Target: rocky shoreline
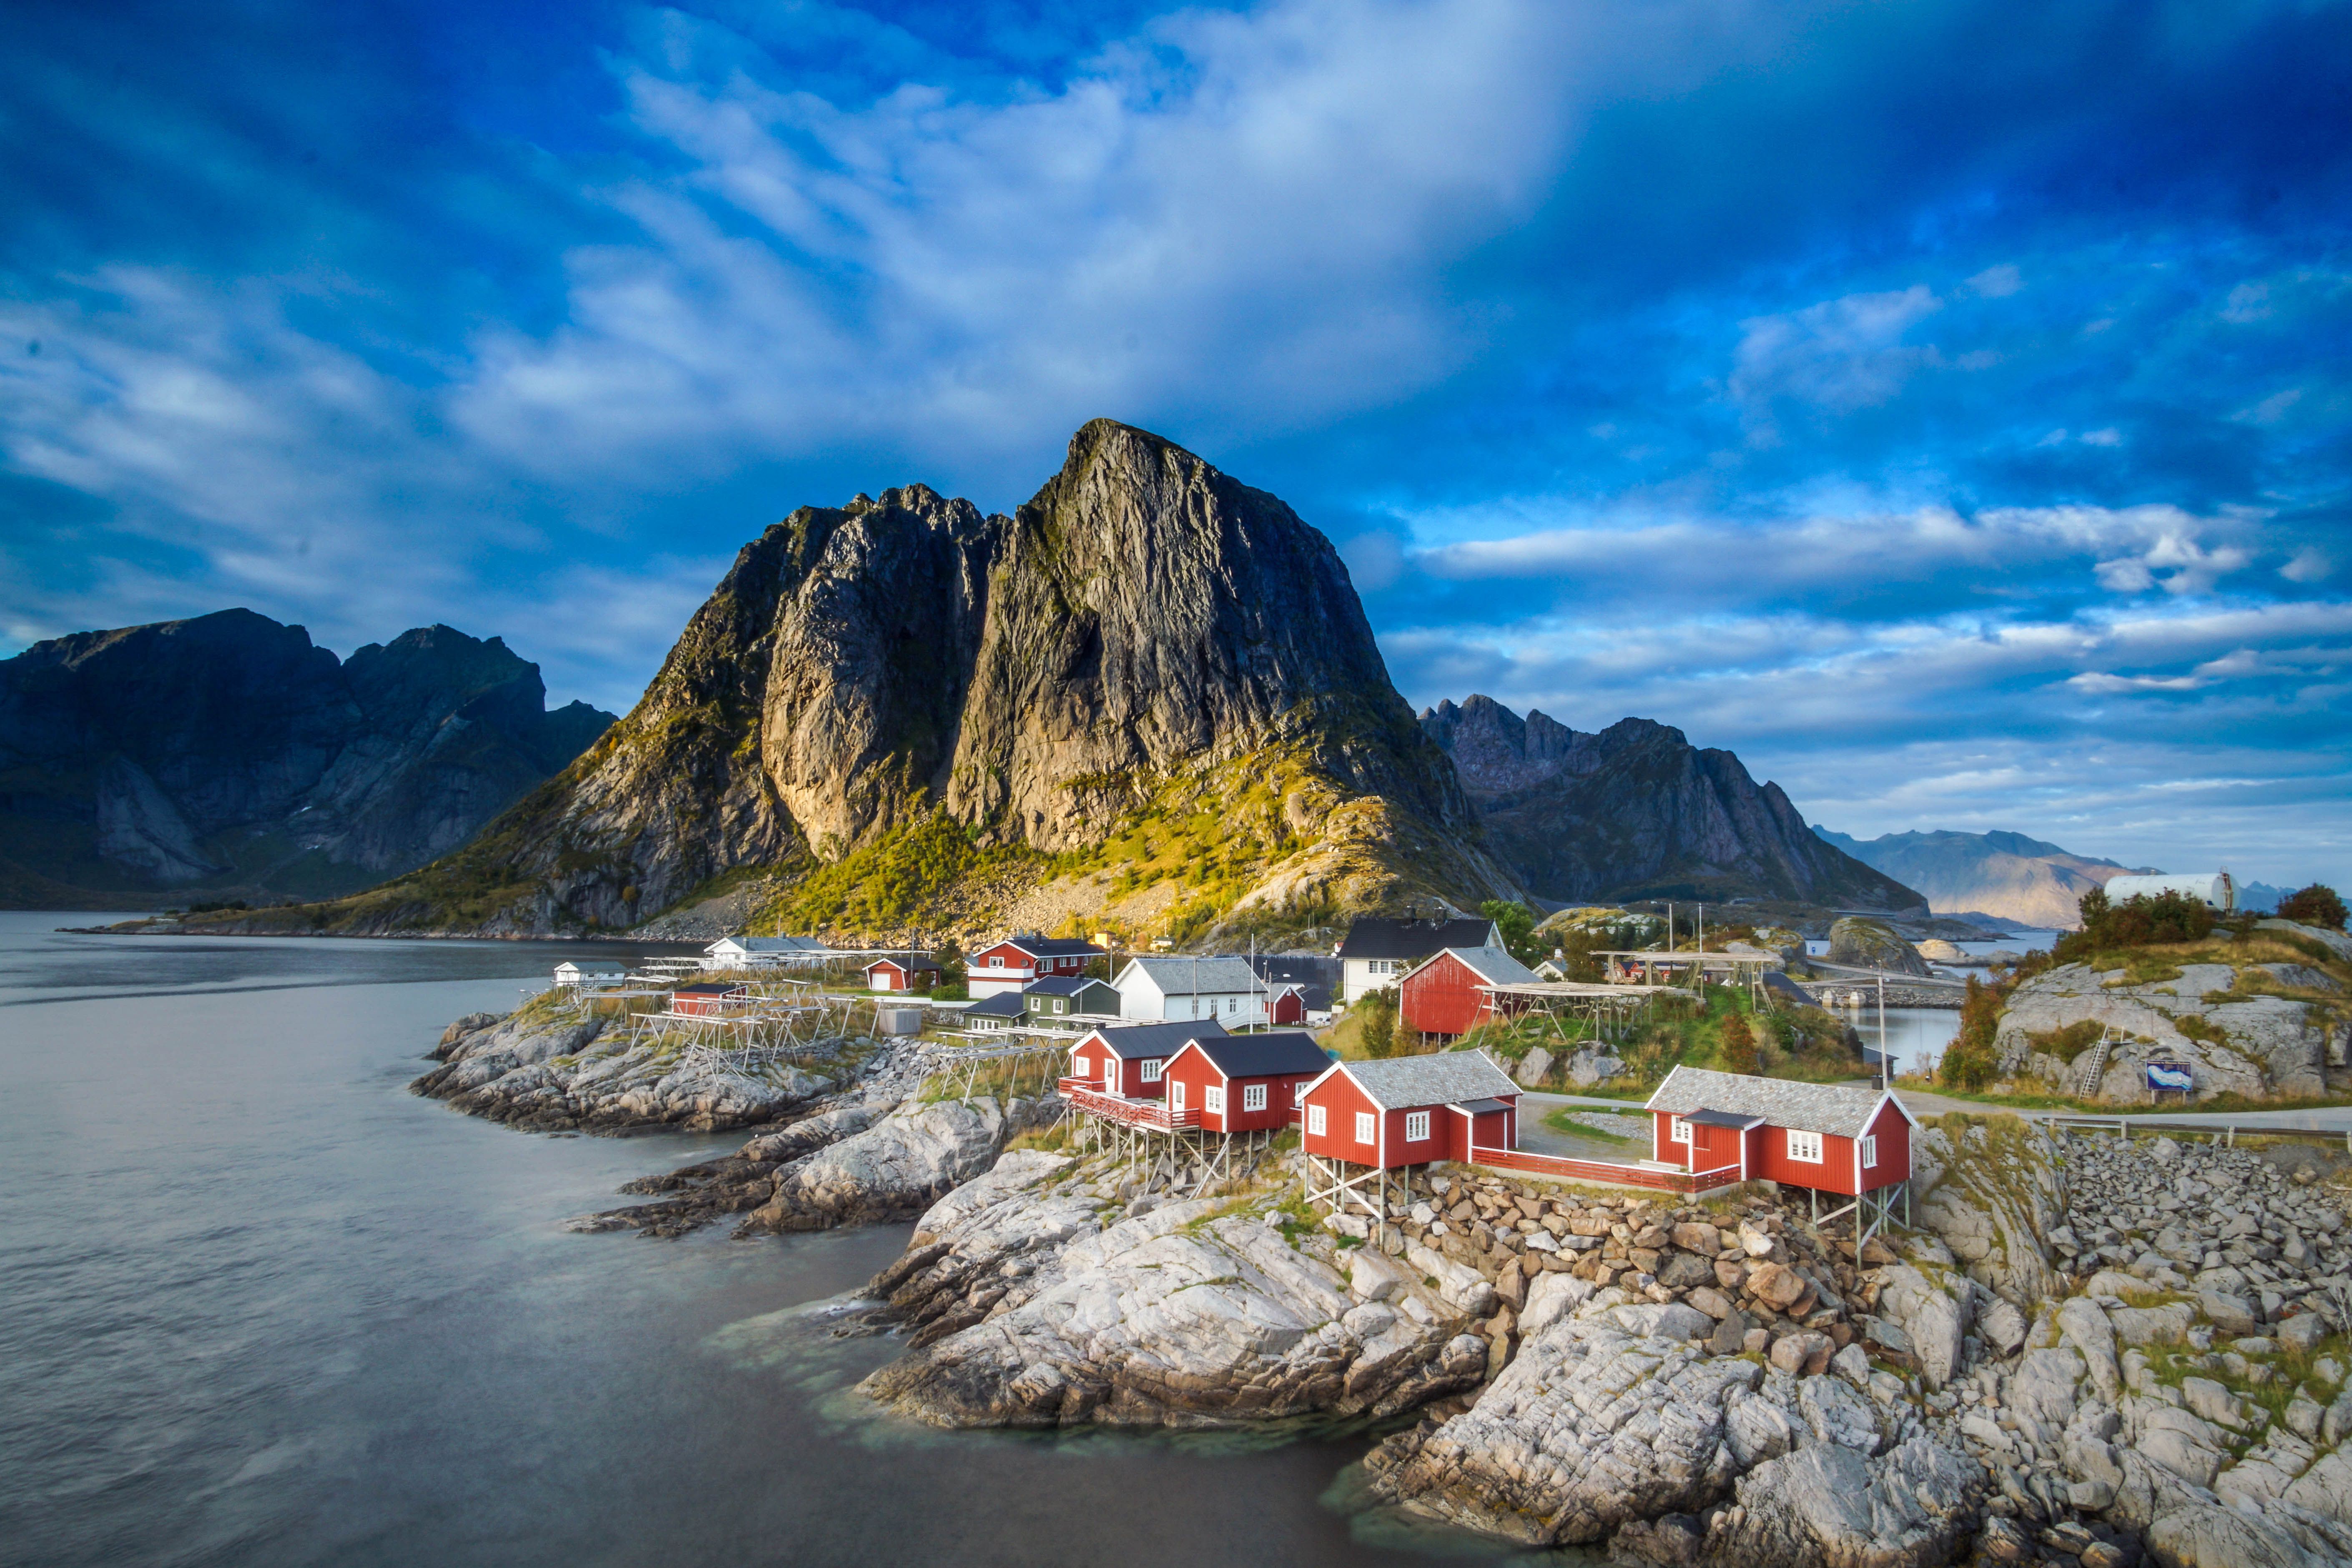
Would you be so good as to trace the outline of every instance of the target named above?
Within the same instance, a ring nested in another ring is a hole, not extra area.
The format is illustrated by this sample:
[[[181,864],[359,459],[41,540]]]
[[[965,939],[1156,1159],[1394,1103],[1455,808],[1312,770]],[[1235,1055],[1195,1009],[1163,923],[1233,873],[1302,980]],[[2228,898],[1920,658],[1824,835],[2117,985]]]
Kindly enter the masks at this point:
[[[1368,1213],[1309,1213],[1286,1154],[1198,1195],[1174,1196],[1068,1138],[1057,1100],[924,1100],[925,1047],[841,1041],[798,1077],[733,1085],[694,1079],[572,1022],[476,1016],[453,1025],[419,1090],[524,1129],[744,1126],[752,1135],[730,1156],[630,1184],[646,1202],[572,1222],[667,1237],[731,1215],[741,1237],[919,1215],[908,1247],[833,1331],[897,1335],[907,1350],[859,1386],[878,1405],[938,1427],[1235,1427],[1311,1420],[1388,1434],[1365,1461],[1370,1494],[1385,1505],[1528,1546],[1586,1545],[1625,1563],[1900,1568],[1951,1563],[2305,1568],[2352,1560],[2352,1249],[2341,1156],[2059,1134],[2009,1118],[1948,1118],[1915,1134],[1915,1230],[1888,1232],[1854,1256],[1851,1232],[1811,1226],[1800,1196],[1759,1189],[1687,1205],[1444,1166],[1415,1173],[1410,1209],[1381,1227]]]

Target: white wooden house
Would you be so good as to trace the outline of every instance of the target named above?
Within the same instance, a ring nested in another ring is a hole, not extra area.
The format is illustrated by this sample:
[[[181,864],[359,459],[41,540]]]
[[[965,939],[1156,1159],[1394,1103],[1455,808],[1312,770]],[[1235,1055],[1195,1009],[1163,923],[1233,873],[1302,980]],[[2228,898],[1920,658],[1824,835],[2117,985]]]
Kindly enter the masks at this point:
[[[732,970],[797,966],[819,961],[832,951],[814,938],[784,936],[773,937],[731,936],[712,942],[705,948],[704,968],[714,970]]]
[[[568,961],[554,967],[553,977],[555,985],[583,990],[595,990],[619,986],[626,983],[628,970],[617,963],[589,961]]]
[[[1245,960],[1240,958],[1158,955],[1132,958],[1112,983],[1119,994],[1121,1017],[1135,1020],[1198,1020],[1215,1018],[1228,1029],[1265,1025],[1272,994]]]

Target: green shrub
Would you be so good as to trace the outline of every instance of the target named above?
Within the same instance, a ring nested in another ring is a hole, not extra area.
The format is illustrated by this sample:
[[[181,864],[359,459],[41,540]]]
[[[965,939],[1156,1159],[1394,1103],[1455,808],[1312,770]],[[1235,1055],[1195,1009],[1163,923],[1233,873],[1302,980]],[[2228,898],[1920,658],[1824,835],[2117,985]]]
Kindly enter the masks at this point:
[[[1998,1059],[1994,1046],[2000,1009],[2000,995],[1972,974],[1967,980],[1958,1029],[1938,1065],[1938,1079],[1948,1087],[1973,1092],[1990,1081],[1997,1070]]]
[[[2341,931],[2346,927],[2347,909],[2342,900],[2332,888],[2323,884],[2314,883],[2282,899],[2276,912],[2279,919]]]

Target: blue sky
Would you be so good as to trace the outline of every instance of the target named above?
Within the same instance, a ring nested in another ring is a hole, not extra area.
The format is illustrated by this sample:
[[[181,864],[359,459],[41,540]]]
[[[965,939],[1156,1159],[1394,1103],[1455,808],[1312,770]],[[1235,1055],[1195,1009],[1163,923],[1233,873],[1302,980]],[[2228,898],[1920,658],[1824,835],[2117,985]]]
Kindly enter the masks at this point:
[[[1587,730],[1637,713],[1737,751],[1816,820],[1851,832],[2009,826],[2128,861],[2352,883],[2352,13],[2335,4],[1304,3],[1176,10],[1136,5],[11,5],[0,31],[0,653],[58,633],[250,605],[342,651],[432,619],[508,638],[568,697],[625,708],[738,545],[793,506],[919,479],[999,510],[1027,497],[1088,416],[1145,425],[1287,500],[1342,546],[1401,689],[1416,705],[1480,690]]]

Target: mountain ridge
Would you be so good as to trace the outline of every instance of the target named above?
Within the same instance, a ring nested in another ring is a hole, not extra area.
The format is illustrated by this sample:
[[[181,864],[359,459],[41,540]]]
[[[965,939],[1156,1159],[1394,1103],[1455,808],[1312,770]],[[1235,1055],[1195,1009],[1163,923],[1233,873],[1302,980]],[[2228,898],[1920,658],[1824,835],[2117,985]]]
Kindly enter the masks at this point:
[[[1518,890],[1479,847],[1477,818],[1452,769],[1396,693],[1338,552],[1285,504],[1151,433],[1097,419],[1074,435],[1061,469],[1009,517],[913,484],[835,508],[802,507],[745,545],[631,711],[565,772],[516,805],[463,852],[343,905],[302,912],[314,929],[534,933],[626,929],[744,875],[773,883],[759,923],[878,934],[952,929],[998,918],[1044,924],[1108,921],[1182,933],[1236,918],[1291,925],[1430,894],[1471,900]]]
[[[1566,901],[1755,897],[1895,912],[1925,905],[1919,893],[1816,837],[1777,784],[1757,784],[1734,752],[1692,746],[1681,730],[1631,717],[1593,734],[1580,733],[1536,710],[1523,718],[1492,698],[1475,693],[1460,705],[1445,700],[1421,713],[1423,729],[1451,756],[1482,816],[1491,851],[1538,897]]]
[[[164,896],[310,897],[356,890],[455,848],[518,796],[572,761],[613,719],[578,701],[550,712],[539,670],[494,637],[485,641],[437,624],[356,649],[347,660],[311,644],[307,631],[240,608],[175,621],[68,635],[37,643],[0,664],[0,901],[20,908],[155,902]]]
[[[1921,889],[1937,912],[1970,910],[2046,929],[2074,929],[2079,925],[2078,903],[2082,894],[2132,868],[2114,860],[2076,855],[2053,844],[2006,830],[1969,833],[1948,830],[1913,831],[1863,840],[1816,826],[1813,831],[1845,852]]]

